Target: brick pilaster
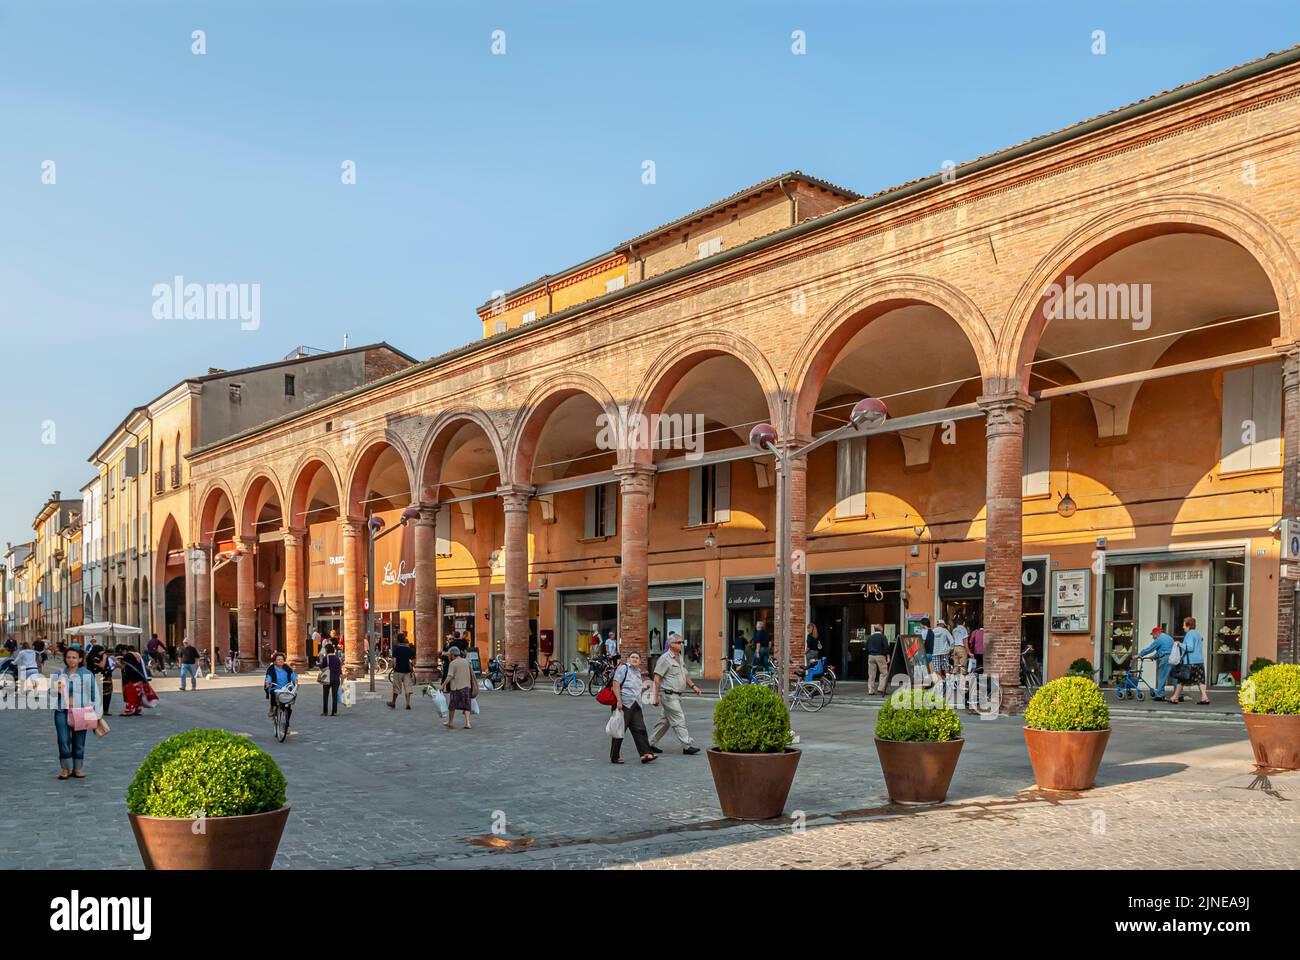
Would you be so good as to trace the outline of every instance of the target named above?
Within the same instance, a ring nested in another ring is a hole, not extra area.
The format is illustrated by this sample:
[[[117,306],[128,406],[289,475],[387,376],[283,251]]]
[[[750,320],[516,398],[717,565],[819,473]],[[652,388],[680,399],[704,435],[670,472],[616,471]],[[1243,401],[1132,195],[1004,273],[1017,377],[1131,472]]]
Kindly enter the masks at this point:
[[[304,546],[306,539],[306,530],[301,528],[286,528],[283,532],[283,539],[285,555],[285,576],[284,580],[286,651],[288,662],[297,672],[308,666],[307,642],[308,618],[305,589]]]
[[[438,508],[429,504],[420,504],[420,516],[415,525],[415,610],[416,678],[422,682],[432,679],[441,645],[438,605],[436,558],[436,529]]]
[[[615,467],[615,473],[619,477],[622,507],[620,521],[621,555],[618,614],[620,653],[638,652],[646,664],[648,651],[648,579],[649,503],[654,467],[642,464],[627,464]]]
[[[1281,506],[1281,518],[1295,518],[1300,500],[1300,407],[1300,351],[1294,343],[1278,349],[1283,355],[1283,462]],[[1295,663],[1297,651],[1293,649],[1292,635],[1294,611],[1293,603],[1296,581],[1279,577],[1277,607],[1277,662],[1282,663]]]
[[[521,664],[527,667],[529,650],[529,575],[528,540],[528,514],[532,493],[532,486],[515,484],[498,487],[498,493],[502,502],[505,520],[505,601],[506,633],[504,657],[506,666]]]
[[[783,520],[783,483],[780,465],[776,465],[777,474],[776,549],[777,603],[772,631],[776,645],[775,656],[788,656],[793,678],[795,669],[802,667],[805,654],[806,612],[807,602],[806,552],[807,544],[806,498],[807,459],[792,460],[790,467],[792,576],[791,581],[791,634],[788,645],[783,635],[784,619],[779,580],[781,573],[781,532]],[[780,441],[783,454],[795,450],[810,441],[806,437]]]
[[[258,632],[257,628],[255,580],[256,570],[256,542],[252,539],[237,539],[236,546],[241,553],[237,561],[237,607],[238,639],[238,657],[241,670],[251,670],[258,665]]]
[[[194,628],[190,638],[198,650],[213,652],[210,556],[205,546],[194,544],[189,547],[188,561],[193,587],[192,603]],[[218,665],[214,661],[213,668]]]
[[[345,649],[344,669],[346,678],[354,679],[367,673],[364,599],[368,544],[365,520],[357,518],[340,518],[343,545],[343,640]]]
[[[1025,699],[1020,685],[1022,541],[1023,519],[1023,488],[1022,475],[1024,418],[1034,401],[1023,393],[980,397],[978,401],[986,413],[987,465],[986,494],[985,581],[983,604],[983,624],[985,631],[984,671],[995,677],[1002,690],[1001,711],[1012,715],[1023,709]]]

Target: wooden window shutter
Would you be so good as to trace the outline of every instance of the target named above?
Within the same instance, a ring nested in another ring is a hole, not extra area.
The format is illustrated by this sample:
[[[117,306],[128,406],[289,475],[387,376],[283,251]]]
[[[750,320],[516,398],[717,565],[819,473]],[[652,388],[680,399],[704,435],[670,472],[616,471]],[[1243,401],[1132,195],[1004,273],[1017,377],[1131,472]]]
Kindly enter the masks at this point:
[[[729,522],[731,518],[730,495],[731,465],[728,461],[715,464],[713,470],[714,499],[713,522],[720,523]]]
[[[701,516],[701,488],[703,469],[699,467],[693,467],[688,470],[688,526],[698,526],[703,522]]]
[[[619,482],[604,484],[603,491],[604,508],[603,513],[603,536],[615,536],[618,531],[617,523],[619,495]]]

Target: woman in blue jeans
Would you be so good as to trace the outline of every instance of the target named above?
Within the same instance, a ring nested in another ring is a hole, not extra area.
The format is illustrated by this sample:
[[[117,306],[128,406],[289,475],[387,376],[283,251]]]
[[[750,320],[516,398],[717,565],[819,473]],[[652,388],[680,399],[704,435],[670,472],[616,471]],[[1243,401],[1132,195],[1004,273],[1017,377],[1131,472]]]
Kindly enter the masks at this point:
[[[55,700],[54,719],[59,750],[60,768],[58,779],[65,780],[70,777],[83,778],[84,746],[88,730],[73,730],[69,712],[70,708],[91,707],[97,718],[103,716],[100,704],[100,681],[82,663],[82,650],[78,647],[72,647],[63,652],[64,666],[51,678],[51,690]]]
[[[322,715],[337,716],[338,694],[341,679],[342,661],[335,651],[333,644],[327,643],[324,648],[318,662],[318,668],[322,671],[328,671],[328,683],[322,683],[323,702]]]

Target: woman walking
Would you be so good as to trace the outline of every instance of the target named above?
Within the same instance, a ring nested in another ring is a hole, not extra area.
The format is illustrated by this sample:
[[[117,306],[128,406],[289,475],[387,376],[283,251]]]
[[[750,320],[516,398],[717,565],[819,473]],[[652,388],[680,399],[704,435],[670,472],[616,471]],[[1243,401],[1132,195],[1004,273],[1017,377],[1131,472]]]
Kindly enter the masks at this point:
[[[113,672],[116,666],[116,662],[109,654],[105,647],[97,643],[89,648],[86,655],[85,665],[93,673],[101,677],[101,686],[102,702],[101,715],[109,715],[112,696],[114,691]]]
[[[120,645],[118,649],[126,706],[121,716],[143,716],[144,689],[147,678],[144,663],[138,652]]]
[[[1200,695],[1199,704],[1207,706],[1211,702],[1207,694],[1205,672],[1205,640],[1196,628],[1196,619],[1188,616],[1184,621],[1185,634],[1182,640],[1182,662],[1174,669],[1176,682],[1174,691],[1169,703],[1181,703],[1184,685],[1197,685]]]
[[[642,764],[653,762],[656,757],[649,740],[641,707],[642,678],[640,665],[641,661],[639,652],[633,651],[627,655],[627,661],[620,665],[615,672],[612,684],[612,690],[616,698],[616,704],[612,711],[622,714],[625,730],[632,733]],[[621,751],[623,738],[611,738],[610,759],[612,763],[622,764]]]
[[[447,652],[450,658],[446,675],[440,688],[449,692],[448,716],[445,725],[448,729],[452,729],[456,710],[461,710],[464,714],[464,729],[472,729],[472,703],[476,689],[476,680],[468,662],[459,647],[451,646]]]
[[[58,778],[63,781],[70,777],[83,778],[84,746],[88,730],[95,727],[102,715],[100,704],[99,683],[93,674],[82,663],[82,650],[78,647],[71,647],[63,653],[63,667],[51,678],[55,697],[54,719],[59,753],[60,770]]]
[[[341,678],[342,660],[336,653],[332,643],[326,643],[318,663],[318,668],[323,672],[328,672],[328,683],[322,683],[323,701],[321,716],[337,716],[338,694]]]

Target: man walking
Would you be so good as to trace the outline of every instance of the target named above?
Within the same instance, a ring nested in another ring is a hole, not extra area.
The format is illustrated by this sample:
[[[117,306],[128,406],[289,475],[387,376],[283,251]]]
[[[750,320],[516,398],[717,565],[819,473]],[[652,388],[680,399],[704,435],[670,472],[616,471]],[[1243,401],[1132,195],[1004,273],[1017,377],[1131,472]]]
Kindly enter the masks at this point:
[[[614,632],[611,628],[607,633],[605,644],[605,655],[612,664],[617,662],[618,658],[618,642]]]
[[[1158,677],[1156,687],[1156,696],[1152,697],[1152,701],[1165,701],[1165,690],[1172,667],[1169,661],[1169,657],[1174,645],[1173,638],[1159,626],[1151,630],[1152,642],[1144,649],[1139,652],[1138,657],[1146,657],[1155,652],[1158,668]]]
[[[681,704],[681,698],[687,687],[692,688],[697,696],[701,693],[700,688],[688,676],[682,656],[684,642],[682,637],[675,633],[669,633],[669,649],[660,657],[654,668],[653,705],[662,707],[663,713],[651,738],[651,750],[655,753],[662,753],[657,744],[671,729],[682,744],[684,755],[694,755],[701,751],[695,746],[687,728],[685,714]]]
[[[877,693],[883,694],[887,691],[889,669],[888,660],[889,643],[879,625],[873,623],[872,631],[867,641],[868,669],[868,694]]]
[[[761,620],[756,623],[755,631],[753,637],[754,652],[752,665],[754,669],[766,669],[771,648],[771,636],[766,627],[766,622]]]
[[[933,643],[931,669],[938,676],[940,680],[944,680],[951,667],[951,655],[954,645],[953,635],[948,629],[945,621],[941,618],[937,620],[933,634]]]
[[[190,681],[191,689],[197,692],[197,675],[198,651],[192,643],[186,640],[180,655],[181,662],[180,671],[180,689],[183,693],[187,689],[186,682],[187,676]]]
[[[404,631],[397,634],[397,643],[391,648],[394,664],[391,679],[393,694],[392,698],[388,703],[389,709],[395,709],[399,693],[404,694],[406,710],[411,710],[411,700],[414,688],[412,668],[415,655],[414,648],[407,643],[407,635]]]

